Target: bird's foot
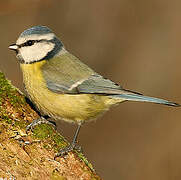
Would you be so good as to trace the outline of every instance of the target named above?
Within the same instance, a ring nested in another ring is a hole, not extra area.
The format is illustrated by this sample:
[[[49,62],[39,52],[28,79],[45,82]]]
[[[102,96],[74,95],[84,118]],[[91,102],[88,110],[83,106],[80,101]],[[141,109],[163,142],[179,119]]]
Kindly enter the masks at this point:
[[[36,125],[45,124],[47,124],[52,125],[56,130],[56,124],[54,124],[54,123],[49,121],[43,117],[39,117],[41,118],[36,119],[30,124],[26,127],[26,133],[28,133],[28,131],[32,130]]]
[[[63,149],[62,149],[57,153],[56,154],[54,158],[55,159],[57,157],[61,157],[65,155],[67,155],[67,153],[74,150],[78,152],[82,152],[82,150],[81,146],[77,145],[79,144],[73,143],[69,145]]]

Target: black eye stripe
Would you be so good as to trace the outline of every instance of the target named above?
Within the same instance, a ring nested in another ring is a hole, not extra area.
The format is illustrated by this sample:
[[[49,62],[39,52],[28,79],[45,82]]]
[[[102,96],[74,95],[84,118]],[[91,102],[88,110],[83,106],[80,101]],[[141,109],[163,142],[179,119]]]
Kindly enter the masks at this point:
[[[46,41],[44,40],[29,40],[24,43],[20,45],[19,46],[18,44],[19,48],[27,46],[31,46],[36,43],[43,41]]]

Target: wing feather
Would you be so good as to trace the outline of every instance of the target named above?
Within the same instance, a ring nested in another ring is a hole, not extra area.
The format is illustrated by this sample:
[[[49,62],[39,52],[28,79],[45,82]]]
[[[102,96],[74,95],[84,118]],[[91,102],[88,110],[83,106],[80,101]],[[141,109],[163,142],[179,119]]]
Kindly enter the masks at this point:
[[[127,93],[135,93],[133,92],[124,90],[122,87],[116,84],[110,80],[104,78],[100,75],[95,72],[86,65],[79,61],[79,59],[72,55],[68,53],[65,54],[60,56],[59,56],[47,61],[47,62],[42,68],[42,73],[47,85],[48,89],[54,92],[62,94],[66,93],[69,94],[81,94],[79,93],[96,94],[113,95]]]

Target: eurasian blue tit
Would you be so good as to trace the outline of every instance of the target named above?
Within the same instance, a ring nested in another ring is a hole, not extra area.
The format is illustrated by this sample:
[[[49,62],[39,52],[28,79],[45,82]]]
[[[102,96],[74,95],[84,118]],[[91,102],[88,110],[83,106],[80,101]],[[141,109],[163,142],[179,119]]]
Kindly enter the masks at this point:
[[[60,152],[60,155],[65,152],[72,150],[76,147],[76,144],[78,133],[82,124],[96,118],[113,106],[125,101],[136,101],[149,102],[173,106],[179,106],[179,104],[165,100],[141,95],[141,94],[128,90],[123,89],[121,86],[102,76],[83,63],[76,57],[67,51],[62,43],[54,33],[48,27],[42,26],[36,26],[22,32],[15,44],[9,46],[10,49],[15,50],[19,61],[23,76],[24,85],[29,98],[43,115],[47,115],[57,121],[62,120],[79,124],[71,145]]]

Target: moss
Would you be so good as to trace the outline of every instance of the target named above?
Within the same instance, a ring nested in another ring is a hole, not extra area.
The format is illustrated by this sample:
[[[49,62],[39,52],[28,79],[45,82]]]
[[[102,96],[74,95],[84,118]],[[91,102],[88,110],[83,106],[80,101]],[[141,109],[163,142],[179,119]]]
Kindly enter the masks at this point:
[[[8,99],[13,106],[19,106],[20,104],[24,104],[26,103],[24,98],[23,96],[19,96],[18,91],[14,86],[12,86],[11,82],[7,80],[2,72],[0,72],[0,105],[2,105],[4,101]]]
[[[79,153],[77,152],[78,157],[90,168],[94,173],[95,171],[92,165],[87,159],[88,158],[84,158],[86,157],[82,154],[84,153]]]
[[[53,130],[51,126],[46,124],[42,124],[35,126],[35,128],[33,130],[33,135],[35,138],[44,139],[49,137],[52,136],[53,132]]]
[[[56,169],[54,170],[53,170],[51,178],[51,180],[66,180],[68,179],[60,175],[58,170]]]
[[[24,121],[22,121],[16,120],[14,123],[16,127],[19,127],[21,129],[25,129],[27,126],[29,124]]]
[[[91,177],[91,180],[97,180],[101,178],[99,178]]]
[[[66,146],[67,146],[67,141],[66,143],[64,137],[59,134],[54,134],[52,137],[52,139],[55,143],[57,146],[57,148],[62,148]]]
[[[8,124],[12,124],[12,119],[11,119],[7,117],[6,123],[7,122]]]
[[[14,131],[20,132],[24,132],[25,128],[30,122],[27,121],[37,118],[38,115],[27,105],[24,97],[16,88],[11,85],[10,81],[6,80],[4,75],[0,71],[0,123],[1,121],[0,128],[0,133],[4,132],[8,133],[8,137],[10,137],[14,136]],[[64,138],[64,137],[59,134],[55,131],[54,130],[51,125],[44,124],[40,124],[35,127],[32,132],[33,132],[31,137],[42,140],[43,142],[43,147],[46,149],[50,149],[50,151],[53,147],[55,151],[59,151],[60,149],[65,147],[68,143]],[[89,163],[82,153],[77,153],[79,158],[94,172],[94,170],[91,163]],[[65,180],[66,178],[62,176],[59,175],[58,172],[53,172],[51,178],[53,180],[60,179]],[[37,149],[36,144],[32,144],[31,147],[32,154],[36,154]],[[14,141],[14,138],[11,138],[11,141]],[[94,175],[91,179],[95,179]]]
[[[41,124],[36,126],[35,127],[32,132],[33,132],[33,138],[37,139],[46,140],[45,142],[44,140],[44,145],[42,146],[46,149],[51,149],[53,147],[55,151],[58,151],[63,148],[67,146],[68,143],[66,141],[63,136],[62,136],[55,131],[51,125],[45,124]]]
[[[2,113],[1,118],[9,124],[12,124],[12,119],[8,116],[10,115],[4,114],[3,115]]]
[[[49,149],[51,147],[47,144],[45,144],[42,146],[46,149]]]
[[[67,180],[67,178],[59,175],[58,174],[56,175],[52,175],[51,180]]]

